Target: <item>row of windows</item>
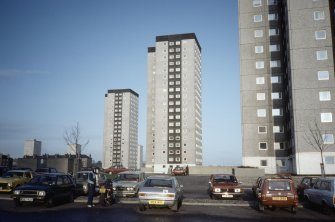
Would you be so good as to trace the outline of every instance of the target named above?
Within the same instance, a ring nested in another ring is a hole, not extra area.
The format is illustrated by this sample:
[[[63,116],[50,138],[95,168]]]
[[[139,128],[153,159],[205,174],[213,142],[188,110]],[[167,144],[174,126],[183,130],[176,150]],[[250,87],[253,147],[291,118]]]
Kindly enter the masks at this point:
[[[253,7],[258,7],[262,6],[262,0],[253,0]],[[267,4],[270,5],[276,5],[278,4],[278,0],[267,0]]]
[[[273,14],[268,14],[268,21],[273,21],[278,20],[278,14],[276,13],[271,13]],[[254,15],[253,21],[257,23],[258,22],[262,22],[263,20],[263,16],[261,15]]]
[[[284,126],[273,126],[273,133],[284,133]],[[263,134],[267,133],[267,126],[258,126],[258,132],[259,134]]]
[[[277,28],[273,28],[268,30],[268,35],[271,36],[276,36],[280,34],[280,30]],[[260,29],[261,30],[254,30],[254,37],[256,38],[260,38],[264,37],[264,30]]]
[[[277,68],[281,67],[281,61],[279,60],[273,60],[268,64],[270,64],[270,68]],[[265,62],[263,61],[256,61],[255,64],[256,69],[264,69],[265,65]]]
[[[280,45],[278,44],[274,44],[276,45],[269,45],[269,52],[276,52],[280,51]],[[258,54],[263,53],[264,51],[264,46],[262,45],[259,45],[255,46],[255,53]]]
[[[277,150],[284,150],[286,147],[286,143],[284,142],[274,142],[274,149]],[[259,145],[259,150],[268,150],[268,143],[266,142],[260,142]]]

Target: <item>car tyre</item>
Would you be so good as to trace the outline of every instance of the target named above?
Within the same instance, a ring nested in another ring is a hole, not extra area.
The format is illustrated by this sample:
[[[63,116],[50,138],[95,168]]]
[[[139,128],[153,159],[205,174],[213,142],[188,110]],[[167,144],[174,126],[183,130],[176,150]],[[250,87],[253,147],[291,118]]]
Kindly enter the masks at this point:
[[[46,208],[47,206],[49,208],[53,206],[54,205],[54,201],[53,198],[49,198],[46,202],[45,206],[46,204]]]
[[[291,208],[291,212],[294,214],[298,213],[297,212],[297,208],[293,206]]]
[[[138,206],[140,212],[141,211],[145,211],[146,209],[145,205],[141,204]]]
[[[264,205],[260,202],[259,201],[258,206],[260,212],[264,212],[265,208]]]
[[[14,205],[17,207],[21,207],[22,205],[23,204],[19,201],[21,200],[15,199],[14,201]]]
[[[329,206],[325,203],[323,203],[322,206],[322,211],[325,215],[329,215],[331,210]]]
[[[74,195],[72,192],[69,196],[68,201],[70,203],[74,203]]]

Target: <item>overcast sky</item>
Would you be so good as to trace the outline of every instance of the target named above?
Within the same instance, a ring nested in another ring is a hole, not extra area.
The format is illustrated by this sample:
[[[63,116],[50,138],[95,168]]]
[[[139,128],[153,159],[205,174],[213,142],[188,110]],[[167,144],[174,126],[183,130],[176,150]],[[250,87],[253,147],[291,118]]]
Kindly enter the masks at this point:
[[[91,140],[83,153],[92,155],[95,162],[102,159],[104,107],[104,95],[108,89],[130,88],[139,94],[139,144],[146,145],[146,114],[147,48],[155,45],[155,36],[188,33],[195,33],[202,48],[203,155],[204,165],[242,165],[240,105],[239,60],[239,43],[237,1],[211,0],[35,0],[0,0],[0,153],[9,154],[13,157],[22,157],[24,140],[36,138],[42,142],[42,153],[63,154],[67,151],[66,144],[63,138],[64,131],[79,123],[82,133],[82,141]]]

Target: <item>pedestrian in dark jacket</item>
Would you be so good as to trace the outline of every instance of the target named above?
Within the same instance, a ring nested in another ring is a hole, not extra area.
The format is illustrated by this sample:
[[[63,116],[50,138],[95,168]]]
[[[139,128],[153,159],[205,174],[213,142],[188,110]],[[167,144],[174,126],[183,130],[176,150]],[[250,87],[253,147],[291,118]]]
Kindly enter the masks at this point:
[[[94,192],[95,194],[96,181],[95,174],[92,172],[91,171],[88,175],[88,196],[87,205],[88,207],[92,207],[94,206],[93,202]]]

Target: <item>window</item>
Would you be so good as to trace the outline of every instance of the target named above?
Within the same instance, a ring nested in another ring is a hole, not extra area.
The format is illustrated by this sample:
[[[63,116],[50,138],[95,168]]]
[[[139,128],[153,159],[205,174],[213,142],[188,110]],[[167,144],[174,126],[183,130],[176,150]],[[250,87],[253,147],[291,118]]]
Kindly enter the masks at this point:
[[[275,84],[276,83],[281,83],[281,77],[279,76],[272,76],[271,79],[271,83]]]
[[[256,67],[256,69],[263,69],[264,67],[264,61],[256,61],[256,65],[255,63]]]
[[[267,150],[267,143],[265,142],[260,142],[259,145],[259,150]]]
[[[256,94],[257,100],[265,100],[265,93],[258,93]]]
[[[331,100],[331,96],[330,91],[321,91],[323,92],[319,92],[319,100],[322,101],[330,101]]]
[[[335,164],[335,157],[331,156],[325,156],[325,164]]]
[[[283,142],[275,142],[274,145],[274,149],[277,150],[281,150],[285,149],[285,143]]]
[[[275,29],[269,29],[269,36],[272,36],[279,35],[279,29],[277,28]]]
[[[180,154],[180,150],[176,150],[175,154],[176,152],[176,154]]]
[[[284,127],[282,126],[273,126],[273,133],[283,133],[284,131]]]
[[[269,14],[268,16],[268,20],[271,21],[278,20],[278,14],[276,13],[272,13],[274,14]]]
[[[284,160],[276,160],[276,166],[281,167],[285,167],[286,165],[286,161]]]
[[[322,134],[322,137],[324,144],[334,144],[334,135],[332,134]]]
[[[276,0],[268,0],[268,5],[277,5],[278,1]]]
[[[325,18],[325,16],[324,11],[315,11],[314,14],[314,20],[324,20]]]
[[[282,93],[280,92],[275,92],[271,93],[271,96],[272,100],[281,99],[282,99]]]
[[[254,15],[254,22],[261,22],[262,20],[262,15]]]
[[[329,71],[318,71],[318,80],[329,80]]]
[[[267,166],[267,160],[260,160],[260,166],[264,166],[263,167]]]
[[[264,84],[265,84],[265,78],[263,77],[256,77],[256,83],[257,85]]]
[[[326,31],[324,30],[318,30],[320,31],[315,31],[315,39],[317,40],[321,40],[326,39]]]
[[[262,1],[260,0],[253,0],[253,7],[258,7],[262,6]]]
[[[327,60],[328,59],[327,50],[321,50],[323,51],[318,51],[316,52],[317,60]]]
[[[272,116],[282,116],[283,114],[283,113],[282,109],[272,109]]]
[[[280,51],[280,45],[278,44],[274,45],[270,45],[269,48],[270,53],[271,52],[275,52]]]
[[[322,113],[320,114],[321,118],[321,122],[325,122],[323,123],[328,122],[332,122],[332,113]]]
[[[280,60],[273,60],[275,61],[270,61],[270,67],[273,68],[281,67],[281,63]]]
[[[254,36],[255,38],[259,38],[263,37],[264,33],[263,30],[255,30],[254,32]]]
[[[174,154],[174,151],[173,150],[169,150],[169,154]]]
[[[266,109],[257,109],[257,117],[266,117]]]
[[[263,53],[263,46],[255,46],[255,53]]]
[[[258,133],[261,134],[267,133],[267,127],[265,126],[258,126]]]

